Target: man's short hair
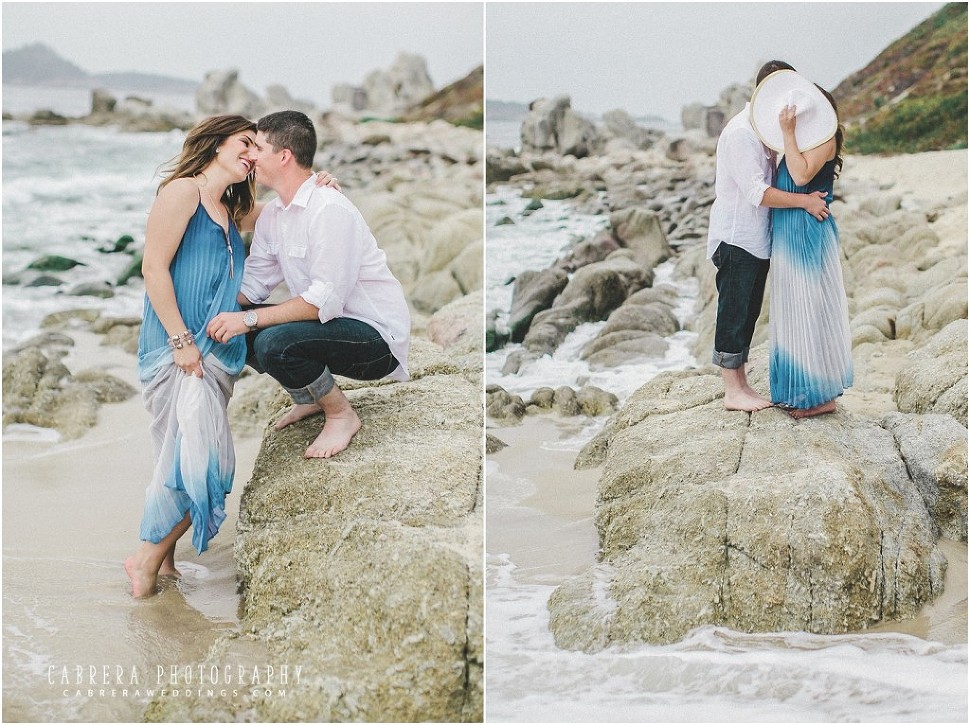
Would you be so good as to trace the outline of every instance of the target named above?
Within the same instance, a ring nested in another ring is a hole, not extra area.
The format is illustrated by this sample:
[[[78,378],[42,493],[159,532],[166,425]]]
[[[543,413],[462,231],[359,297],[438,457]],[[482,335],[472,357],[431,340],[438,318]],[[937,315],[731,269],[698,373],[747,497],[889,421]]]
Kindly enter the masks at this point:
[[[260,119],[257,124],[257,130],[264,133],[275,151],[286,149],[291,150],[299,166],[308,169],[312,168],[317,146],[316,132],[312,122],[303,112],[289,110],[269,114]]]
[[[756,80],[756,85],[758,85],[769,75],[780,70],[788,70],[795,71],[795,68],[783,61],[777,60],[773,60],[764,64],[758,72]]]

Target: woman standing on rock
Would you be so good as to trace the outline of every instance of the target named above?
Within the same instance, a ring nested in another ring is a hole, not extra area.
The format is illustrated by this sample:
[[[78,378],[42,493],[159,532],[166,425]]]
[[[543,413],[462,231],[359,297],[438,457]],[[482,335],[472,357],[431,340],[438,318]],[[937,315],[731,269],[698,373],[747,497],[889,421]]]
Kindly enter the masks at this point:
[[[241,116],[225,115],[206,119],[190,130],[167,178],[161,183],[148,218],[142,267],[146,291],[143,322],[139,338],[138,367],[145,405],[152,417],[151,430],[156,461],[152,481],[148,487],[140,533],[141,547],[124,562],[135,598],[154,594],[158,575],[179,575],[174,563],[175,542],[192,526],[192,544],[202,554],[225,518],[224,499],[231,489],[235,461],[226,408],[236,379],[245,364],[247,351],[244,335],[220,344],[206,335],[206,324],[220,312],[237,311],[245,254],[240,231],[252,231],[262,204],[256,204],[251,151],[256,135],[256,124]],[[316,183],[336,185],[334,179],[321,172]]]
[[[772,209],[772,229],[770,307],[770,386],[772,403],[789,409],[792,416],[799,419],[836,411],[836,398],[852,385],[853,373],[847,303],[842,273],[837,226],[831,215],[820,221],[798,209]],[[834,181],[842,167],[844,131],[838,121],[835,99],[827,92],[790,70],[779,71],[762,80],[752,99],[752,122],[767,147],[784,152],[774,186],[784,191],[799,193],[826,192],[826,202],[832,202]]]

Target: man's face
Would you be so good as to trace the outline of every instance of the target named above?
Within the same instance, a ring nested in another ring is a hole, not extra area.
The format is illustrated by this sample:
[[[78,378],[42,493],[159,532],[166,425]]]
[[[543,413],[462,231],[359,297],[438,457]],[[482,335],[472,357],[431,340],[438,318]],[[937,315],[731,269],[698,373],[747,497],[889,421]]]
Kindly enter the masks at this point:
[[[251,148],[249,159],[254,162],[254,168],[257,182],[267,186],[271,186],[278,173],[279,165],[283,151],[275,151],[263,131],[257,131],[255,142]]]

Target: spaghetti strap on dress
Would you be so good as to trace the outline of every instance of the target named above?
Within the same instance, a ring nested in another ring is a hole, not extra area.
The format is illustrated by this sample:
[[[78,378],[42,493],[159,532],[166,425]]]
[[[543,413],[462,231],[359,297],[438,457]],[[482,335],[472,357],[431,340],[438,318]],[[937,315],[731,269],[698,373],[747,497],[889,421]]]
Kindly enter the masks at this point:
[[[773,209],[769,328],[770,350],[769,371],[772,402],[785,407],[804,409],[816,407],[841,395],[853,383],[853,372],[847,302],[843,279],[837,226],[831,214],[822,223],[801,209]],[[827,162],[806,186],[798,186],[793,180],[784,159],[778,170],[776,187],[784,191],[803,193],[825,190],[827,202],[831,203],[835,172],[835,160]]]

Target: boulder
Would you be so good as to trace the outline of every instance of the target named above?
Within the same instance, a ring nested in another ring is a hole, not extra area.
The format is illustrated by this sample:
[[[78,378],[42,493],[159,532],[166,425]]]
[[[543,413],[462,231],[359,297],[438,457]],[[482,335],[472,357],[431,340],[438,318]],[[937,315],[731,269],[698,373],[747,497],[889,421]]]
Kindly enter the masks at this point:
[[[536,314],[548,308],[567,285],[568,277],[565,271],[557,268],[548,268],[541,271],[528,270],[519,274],[514,283],[508,323],[511,342],[522,342]]]
[[[559,155],[570,155],[580,158],[587,156],[594,150],[598,142],[598,136],[593,123],[575,113],[571,108],[571,101],[568,95],[559,95],[549,99],[539,99],[530,103],[530,110],[523,122],[521,130],[522,147],[524,151],[537,152],[553,151]]]
[[[35,277],[25,284],[26,287],[58,287],[63,285],[64,281],[54,275],[42,274]]]
[[[928,511],[938,527],[941,535],[954,540],[967,542],[967,473],[968,469],[967,428],[949,415],[909,415],[896,413],[885,417],[880,425],[893,433],[912,480],[917,486]]]
[[[552,353],[572,330],[582,323],[603,320],[621,304],[630,293],[649,285],[652,280],[652,274],[631,258],[627,250],[618,250],[602,262],[593,263],[580,268],[569,281],[552,308],[536,314],[522,343],[528,351],[538,354]]]
[[[332,90],[333,107],[340,112],[350,116],[371,115],[382,117],[393,117],[401,114],[434,93],[435,89],[428,72],[426,60],[422,56],[400,52],[388,70],[377,69],[368,74],[361,86],[338,84]]]
[[[452,302],[435,312],[429,319],[426,332],[428,339],[448,351],[457,354],[481,353],[483,341],[483,326],[482,299],[480,294],[469,294]]]
[[[612,420],[605,449],[606,465],[598,486],[595,520],[600,536],[601,562],[557,589],[549,601],[551,629],[559,647],[592,651],[614,644],[675,642],[700,625],[720,625],[743,631],[797,631],[837,633],[863,629],[884,619],[910,617],[942,591],[945,559],[935,543],[935,526],[889,430],[843,412],[798,422],[776,409],[754,415],[725,411],[720,401],[700,402],[719,387],[718,375],[662,375],[639,390]],[[694,390],[687,400],[676,392],[686,384]]]
[[[585,240],[573,245],[565,256],[557,261],[555,266],[570,273],[574,272],[579,268],[595,262],[603,261],[613,252],[620,248],[620,246],[609,231],[604,230],[598,234],[591,240]]]
[[[105,89],[98,88],[91,91],[91,114],[98,114],[102,113],[109,114],[114,112],[118,100]]]
[[[948,413],[965,426],[968,422],[967,399],[968,356],[967,351],[967,320],[955,320],[928,341],[926,345],[909,353],[907,363],[896,375],[894,399],[899,411],[906,413]]]
[[[617,408],[619,401],[616,395],[593,385],[587,385],[580,388],[576,393],[576,400],[583,415],[592,417],[610,414]]]
[[[656,141],[662,134],[645,128],[637,124],[631,116],[625,110],[617,109],[603,114],[602,119],[604,127],[603,132],[606,136],[629,140],[635,149],[650,149]]]
[[[521,396],[511,394],[502,388],[486,391],[486,414],[490,420],[500,425],[513,425],[518,424],[526,413],[526,405]]]
[[[56,430],[66,439],[78,438],[97,422],[97,410],[103,402],[121,402],[137,392],[128,384],[103,371],[93,370],[84,371],[75,376],[59,361],[63,354],[58,348],[74,344],[71,339],[58,333],[46,333],[10,355],[5,355],[3,370],[3,424],[23,423]]]
[[[105,299],[114,297],[115,293],[112,287],[105,282],[90,282],[88,283],[82,283],[74,286],[69,289],[66,294],[73,296],[84,296],[95,297]]]
[[[265,114],[265,105],[254,92],[240,82],[238,69],[208,71],[201,85],[197,88],[195,96],[197,112],[201,115],[236,114],[255,119]]]
[[[76,260],[59,255],[45,255],[30,263],[27,268],[31,270],[46,272],[62,272],[67,271],[77,266],[86,266],[85,264]]]
[[[642,208],[627,208],[610,214],[610,226],[616,239],[620,245],[634,251],[639,262],[648,269],[652,269],[658,264],[670,258],[673,253],[668,243],[657,214]]]
[[[318,416],[277,431],[268,428],[253,473],[242,496],[234,550],[242,588],[240,627],[218,638],[202,666],[220,666],[229,661],[249,670],[270,663],[303,664],[300,686],[288,688],[287,696],[269,698],[242,687],[238,698],[155,698],[146,714],[147,721],[264,722],[480,722],[483,716],[482,419],[480,368],[460,368],[437,346],[416,338],[412,350],[412,380],[400,383],[376,382],[345,387],[345,392],[365,424],[348,449],[328,461],[303,459],[304,450],[320,428]],[[282,392],[272,399],[276,412],[290,403]]]

